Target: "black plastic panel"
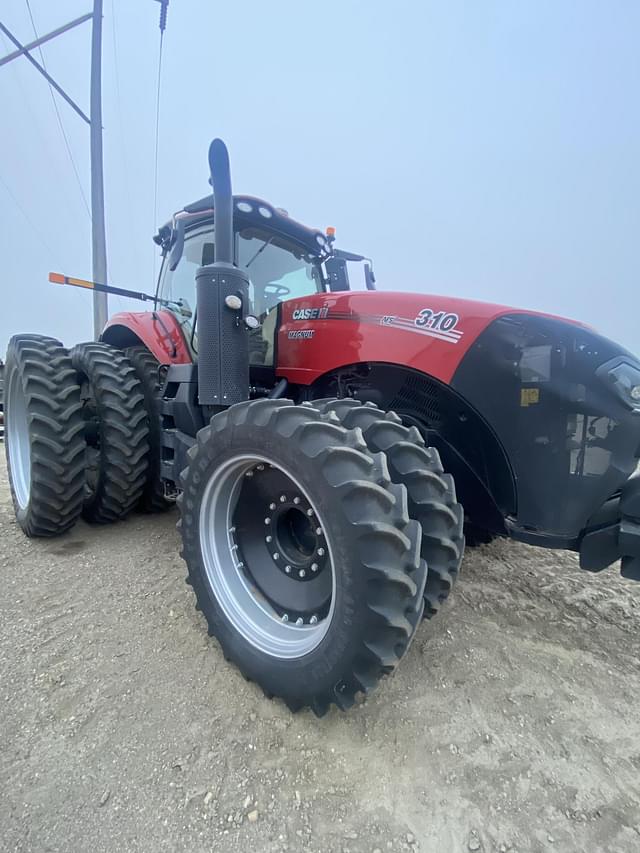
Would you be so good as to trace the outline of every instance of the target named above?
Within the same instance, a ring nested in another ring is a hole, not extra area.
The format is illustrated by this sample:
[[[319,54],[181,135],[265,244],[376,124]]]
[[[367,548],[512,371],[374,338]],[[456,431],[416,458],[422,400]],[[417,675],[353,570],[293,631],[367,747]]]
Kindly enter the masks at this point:
[[[577,537],[591,515],[621,487],[636,466],[640,437],[640,418],[621,403],[613,391],[595,374],[598,367],[615,356],[624,355],[636,359],[614,343],[585,328],[552,318],[516,314],[497,319],[479,338],[465,356],[451,384],[491,424],[507,453],[517,482],[517,513],[513,529],[572,539]]]
[[[198,365],[199,400],[201,405],[230,405],[249,399],[249,340],[247,331],[243,323],[239,321],[240,313],[225,306],[225,298],[233,293],[239,296],[248,305],[248,281],[243,273],[233,268],[222,272],[214,265],[209,267],[201,267],[196,274],[197,305]]]

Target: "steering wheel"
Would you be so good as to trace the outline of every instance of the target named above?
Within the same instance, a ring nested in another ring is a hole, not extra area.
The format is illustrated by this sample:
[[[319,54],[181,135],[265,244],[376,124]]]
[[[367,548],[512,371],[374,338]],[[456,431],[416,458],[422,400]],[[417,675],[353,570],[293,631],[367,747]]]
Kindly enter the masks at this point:
[[[280,284],[269,284],[265,286],[265,294],[274,295],[275,297],[279,297],[283,296],[290,295],[291,291],[290,288]]]

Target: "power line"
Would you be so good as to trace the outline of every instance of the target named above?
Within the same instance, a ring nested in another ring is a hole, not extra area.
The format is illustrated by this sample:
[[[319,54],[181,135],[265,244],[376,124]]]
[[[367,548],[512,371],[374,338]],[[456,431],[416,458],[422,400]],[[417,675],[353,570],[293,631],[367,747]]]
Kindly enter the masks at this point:
[[[47,251],[49,256],[59,258],[57,252],[54,252],[48,244],[42,233],[33,222],[26,211],[18,200],[9,186],[0,175],[0,183],[4,188],[6,192],[33,231]]]
[[[49,83],[49,87],[50,93],[58,123],[73,170],[75,175],[85,208],[90,220],[91,218],[90,208],[82,185],[79,173],[70,145],[62,120],[51,83]],[[26,4],[32,27],[36,39],[39,38],[30,4],[30,0],[26,0]],[[38,49],[43,67],[46,68],[42,47],[38,45]]]

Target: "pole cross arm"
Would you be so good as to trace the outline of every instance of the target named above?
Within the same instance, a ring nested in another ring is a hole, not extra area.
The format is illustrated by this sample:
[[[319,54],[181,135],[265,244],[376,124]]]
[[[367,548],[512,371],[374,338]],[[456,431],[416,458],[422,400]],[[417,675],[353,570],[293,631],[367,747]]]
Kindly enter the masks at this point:
[[[88,13],[31,42],[12,53],[0,59],[0,66],[9,62],[21,55],[39,46],[74,27],[91,19],[93,13]]]
[[[29,50],[43,43],[77,25],[91,18],[92,14],[90,13],[48,34],[25,46],[21,44],[15,36],[9,31],[5,25],[0,22],[0,29],[12,42],[19,49],[0,60],[0,66],[1,66],[18,57],[24,55],[44,77],[47,81],[74,110],[87,124],[90,124],[90,119],[62,88],[34,58],[30,55]]]

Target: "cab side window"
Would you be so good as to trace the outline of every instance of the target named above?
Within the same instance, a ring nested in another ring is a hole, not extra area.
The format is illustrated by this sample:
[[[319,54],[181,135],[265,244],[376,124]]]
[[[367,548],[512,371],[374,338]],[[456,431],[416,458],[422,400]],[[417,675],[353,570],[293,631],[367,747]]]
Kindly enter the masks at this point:
[[[171,300],[181,299],[187,303],[192,312],[195,310],[196,299],[195,276],[197,269],[201,266],[213,263],[214,257],[214,245],[213,226],[210,224],[190,231],[185,237],[183,253],[175,270],[171,271],[167,260],[159,292],[161,298]]]

